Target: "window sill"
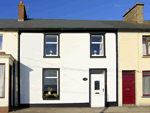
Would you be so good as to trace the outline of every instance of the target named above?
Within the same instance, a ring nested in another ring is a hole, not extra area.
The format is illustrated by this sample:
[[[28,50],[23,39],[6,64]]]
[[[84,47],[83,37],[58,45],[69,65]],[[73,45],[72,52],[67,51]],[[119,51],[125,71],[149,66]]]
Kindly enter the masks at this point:
[[[144,56],[141,58],[150,58],[150,56]]]
[[[4,97],[0,97],[1,98],[6,98]]]
[[[90,58],[106,58],[106,56],[90,56]]]
[[[43,56],[43,58],[60,58],[60,56]]]
[[[43,100],[61,100],[58,98],[43,98]]]
[[[142,96],[142,98],[150,98],[150,96]]]

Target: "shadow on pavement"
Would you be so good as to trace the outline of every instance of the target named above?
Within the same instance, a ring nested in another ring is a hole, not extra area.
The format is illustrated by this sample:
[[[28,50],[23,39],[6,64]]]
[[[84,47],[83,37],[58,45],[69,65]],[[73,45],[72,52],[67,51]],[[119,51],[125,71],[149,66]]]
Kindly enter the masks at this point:
[[[104,113],[104,111],[105,111],[109,108],[107,107],[103,109],[104,110],[99,113]]]

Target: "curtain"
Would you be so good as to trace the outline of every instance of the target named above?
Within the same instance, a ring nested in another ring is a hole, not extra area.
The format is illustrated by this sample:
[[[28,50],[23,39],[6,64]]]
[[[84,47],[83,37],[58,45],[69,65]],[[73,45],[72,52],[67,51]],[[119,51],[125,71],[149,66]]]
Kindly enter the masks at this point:
[[[143,42],[143,55],[147,55],[146,48],[146,37],[143,37],[142,44]]]
[[[150,94],[150,76],[146,77],[143,77],[143,94]]]
[[[103,52],[104,54],[103,50],[104,52],[103,48],[103,44],[101,43],[100,42],[100,46],[99,53],[100,55],[104,55]]]
[[[150,42],[148,42],[148,54],[150,54]]]
[[[0,65],[0,97],[4,97],[4,65]]]

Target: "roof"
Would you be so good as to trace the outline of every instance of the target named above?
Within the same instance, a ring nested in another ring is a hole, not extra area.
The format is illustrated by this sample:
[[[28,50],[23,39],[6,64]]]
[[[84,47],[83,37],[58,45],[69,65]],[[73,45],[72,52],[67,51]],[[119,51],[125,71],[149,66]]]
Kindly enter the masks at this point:
[[[0,19],[0,30],[27,30],[36,29],[34,30],[46,29],[50,30],[51,29],[112,29],[117,30],[115,29],[123,30],[127,29],[128,30],[150,30],[150,21],[144,21],[144,23],[140,24],[127,22],[123,21],[116,21],[98,20],[74,20],[56,19],[31,19],[24,21],[19,21],[16,19]]]

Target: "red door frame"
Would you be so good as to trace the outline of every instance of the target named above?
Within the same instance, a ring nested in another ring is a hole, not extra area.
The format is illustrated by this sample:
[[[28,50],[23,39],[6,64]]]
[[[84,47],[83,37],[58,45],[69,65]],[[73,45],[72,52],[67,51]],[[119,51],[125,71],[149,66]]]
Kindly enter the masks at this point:
[[[136,98],[135,89],[135,71],[130,71],[132,70],[128,71],[124,71],[126,70],[122,71],[122,101],[123,99],[122,103],[125,104],[135,104],[135,96]]]

